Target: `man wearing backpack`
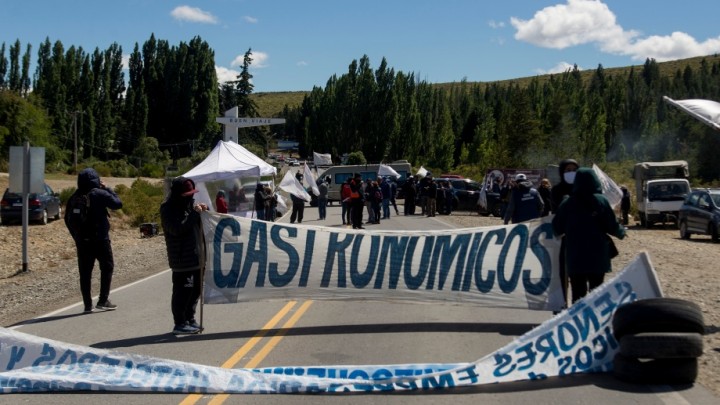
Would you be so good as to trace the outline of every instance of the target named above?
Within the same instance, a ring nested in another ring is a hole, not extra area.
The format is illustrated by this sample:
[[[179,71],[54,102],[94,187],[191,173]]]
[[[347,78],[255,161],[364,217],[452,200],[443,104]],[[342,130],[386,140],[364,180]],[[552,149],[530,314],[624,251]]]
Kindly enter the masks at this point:
[[[110,291],[114,265],[111,243],[109,236],[110,223],[107,209],[116,210],[122,208],[122,202],[113,190],[105,186],[97,172],[91,168],[86,168],[79,173],[77,182],[78,187],[75,193],[69,199],[66,207],[64,220],[75,242],[78,259],[78,264],[80,279],[80,288],[84,304],[84,313],[89,313],[93,311],[91,288],[93,270],[95,261],[98,261],[101,274],[99,299],[95,308],[106,311],[114,310],[118,307],[108,299]]]

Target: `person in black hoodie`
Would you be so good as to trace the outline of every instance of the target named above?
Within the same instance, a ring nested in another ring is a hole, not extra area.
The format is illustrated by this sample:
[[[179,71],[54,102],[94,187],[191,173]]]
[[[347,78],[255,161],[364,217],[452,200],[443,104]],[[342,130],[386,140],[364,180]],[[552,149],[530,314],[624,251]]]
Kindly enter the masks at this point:
[[[566,159],[560,162],[559,167],[560,182],[552,187],[551,191],[552,205],[551,209],[554,214],[557,213],[558,208],[564,199],[572,193],[575,175],[579,167],[577,161],[573,159]],[[568,279],[566,271],[565,256],[565,238],[561,240],[560,250],[559,273],[564,300],[567,304],[567,299]]]
[[[86,168],[79,173],[77,181],[78,187],[75,193],[70,198],[66,207],[64,220],[74,240],[76,246],[80,279],[80,288],[84,305],[84,313],[93,312],[91,288],[92,276],[95,260],[97,260],[101,271],[100,292],[96,308],[105,311],[115,310],[118,306],[110,302],[109,296],[114,268],[114,263],[111,242],[109,236],[110,223],[107,209],[116,210],[122,208],[122,202],[113,190],[105,186],[97,172],[91,168]],[[80,209],[73,205],[78,195],[87,195],[87,220],[82,232],[73,229],[70,218],[74,210]]]
[[[178,177],[172,180],[170,194],[160,207],[161,222],[165,239],[169,265],[172,271],[172,291],[171,306],[174,322],[173,334],[177,335],[194,334],[199,333],[202,329],[195,319],[196,307],[200,297],[202,282],[202,271],[205,261],[205,251],[200,212],[209,210],[206,204],[196,203],[193,196],[199,191],[195,189],[195,184],[190,178]]]

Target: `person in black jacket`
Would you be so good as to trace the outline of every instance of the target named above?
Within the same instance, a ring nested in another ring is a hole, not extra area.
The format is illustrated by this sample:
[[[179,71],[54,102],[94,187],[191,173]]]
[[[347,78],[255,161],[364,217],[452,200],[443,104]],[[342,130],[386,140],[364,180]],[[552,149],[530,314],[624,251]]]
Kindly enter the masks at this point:
[[[86,168],[79,173],[77,181],[78,187],[75,193],[70,198],[66,207],[64,220],[75,242],[77,254],[80,279],[80,288],[84,305],[84,313],[89,313],[93,311],[91,290],[92,276],[95,260],[97,260],[101,271],[100,292],[96,308],[107,311],[116,309],[117,305],[110,302],[109,296],[114,268],[113,254],[109,234],[110,225],[107,209],[116,210],[122,208],[122,202],[113,190],[105,186],[97,172],[91,168]],[[72,205],[76,195],[87,195],[88,202],[87,209],[86,231],[78,233],[70,224],[70,217],[76,208]]]
[[[208,209],[207,205],[195,202],[193,195],[199,191],[195,189],[195,184],[190,178],[178,177],[172,180],[170,193],[167,199],[161,204],[160,211],[161,219],[165,240],[169,265],[172,271],[172,293],[171,306],[174,322],[173,334],[179,335],[199,333],[202,329],[195,319],[196,307],[200,297],[202,282],[202,271],[205,261],[205,252],[200,213]]]
[[[552,187],[551,192],[552,207],[551,210],[555,214],[563,200],[572,193],[574,180],[579,165],[577,161],[573,159],[566,159],[560,162],[559,167],[560,182]],[[562,238],[560,248],[559,275],[565,303],[567,303],[568,277],[567,276],[565,258],[565,238]]]

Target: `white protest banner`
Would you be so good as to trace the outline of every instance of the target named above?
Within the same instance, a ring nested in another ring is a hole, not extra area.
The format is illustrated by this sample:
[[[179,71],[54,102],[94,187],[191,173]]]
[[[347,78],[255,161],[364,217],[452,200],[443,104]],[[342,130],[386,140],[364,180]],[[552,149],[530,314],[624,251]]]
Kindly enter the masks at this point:
[[[207,258],[204,285],[204,303],[214,304],[277,299],[337,299],[428,302],[439,301],[478,305],[546,310],[560,310],[563,302],[558,274],[559,240],[554,238],[549,217],[515,225],[433,231],[365,231],[314,226],[273,223],[203,211],[202,217],[207,249]]]
[[[399,179],[401,177],[400,174],[391,167],[383,164],[380,164],[378,170],[378,176],[383,177],[387,176],[391,176],[395,178],[395,179]]]
[[[332,164],[332,158],[331,154],[323,154],[315,152],[313,152],[313,162],[315,166],[331,166]]]
[[[611,207],[616,208],[620,205],[623,193],[619,186],[603,171],[595,164],[593,164],[592,169],[594,170],[600,181],[603,195],[606,197]]]
[[[214,394],[221,393],[275,393],[376,392],[406,390],[430,390],[513,381],[534,380],[577,373],[606,372],[612,370],[612,360],[619,346],[612,334],[612,315],[619,305],[636,300],[662,296],[661,289],[646,253],[642,253],[616,276],[593,291],[570,308],[516,339],[502,348],[476,361],[467,363],[343,366],[290,366],[255,369],[228,369],[143,356],[74,345],[0,328],[0,392],[7,393],[86,390],[95,391],[151,392]]]
[[[319,191],[316,178],[315,177],[312,173],[307,164],[305,162],[303,171],[304,175],[304,180],[310,187],[315,195],[317,196],[319,195]]]
[[[311,198],[310,196],[292,172],[293,171],[287,171],[283,178],[277,187],[295,196],[308,202],[310,202]]]

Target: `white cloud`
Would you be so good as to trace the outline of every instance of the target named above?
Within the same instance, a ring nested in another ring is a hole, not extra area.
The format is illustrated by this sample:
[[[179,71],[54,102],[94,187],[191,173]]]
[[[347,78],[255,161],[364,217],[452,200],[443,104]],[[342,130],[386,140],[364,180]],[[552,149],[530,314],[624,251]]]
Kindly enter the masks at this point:
[[[180,21],[184,21],[202,23],[217,24],[219,19],[210,13],[199,8],[192,7],[184,5],[183,6],[179,6],[172,10],[171,15],[175,19]]]
[[[123,53],[121,62],[124,70],[130,69],[129,68],[129,64],[130,54],[124,54]]]
[[[237,76],[241,73],[238,71],[219,66],[215,66],[216,73],[218,82],[220,83],[224,83],[228,81],[233,81],[237,80]]]
[[[250,16],[244,16],[243,19],[247,22],[253,24],[254,24],[258,22],[258,19],[254,17]]]
[[[548,7],[536,12],[532,18],[527,21],[511,16],[511,24],[516,30],[515,39],[546,48],[561,49],[573,46],[594,43],[604,52],[619,55],[626,55],[636,60],[651,58],[661,61],[711,54],[720,51],[720,37],[708,39],[703,42],[699,42],[688,34],[676,31],[670,35],[641,38],[636,30],[626,30],[617,23],[616,16],[601,0],[567,0],[567,3]]]
[[[505,22],[499,21],[501,22],[493,21],[495,20],[490,20],[488,23],[489,26],[494,29],[504,28],[505,26]]]
[[[299,61],[295,64],[298,66],[305,67],[303,66],[308,66],[308,63],[305,61]]]
[[[554,74],[563,73],[574,69],[574,65],[564,61],[557,64],[557,65],[547,70],[543,69],[535,69],[536,73],[541,75],[548,74]],[[577,70],[584,70],[579,65]]]
[[[253,59],[251,63],[250,68],[264,68],[268,66],[267,62],[270,56],[267,53],[259,51],[253,51],[251,54],[251,58]],[[239,55],[231,62],[231,66],[235,67],[236,66],[242,66],[244,59],[244,53],[243,55]]]

